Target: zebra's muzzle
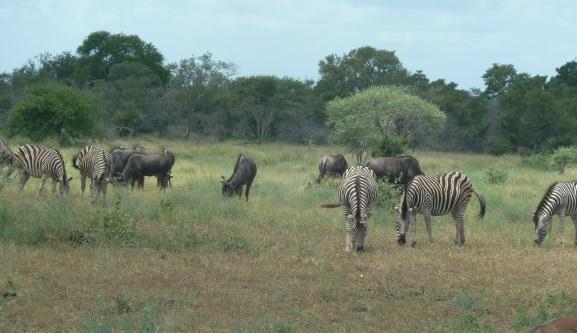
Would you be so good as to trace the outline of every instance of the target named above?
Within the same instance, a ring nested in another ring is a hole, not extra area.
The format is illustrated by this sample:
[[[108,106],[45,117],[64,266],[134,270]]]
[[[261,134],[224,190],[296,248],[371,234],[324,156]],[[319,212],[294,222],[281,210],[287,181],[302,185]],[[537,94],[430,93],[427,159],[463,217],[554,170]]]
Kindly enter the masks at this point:
[[[401,234],[401,236],[400,234],[397,240],[398,244],[401,246],[405,245],[406,241],[406,236],[405,234]]]

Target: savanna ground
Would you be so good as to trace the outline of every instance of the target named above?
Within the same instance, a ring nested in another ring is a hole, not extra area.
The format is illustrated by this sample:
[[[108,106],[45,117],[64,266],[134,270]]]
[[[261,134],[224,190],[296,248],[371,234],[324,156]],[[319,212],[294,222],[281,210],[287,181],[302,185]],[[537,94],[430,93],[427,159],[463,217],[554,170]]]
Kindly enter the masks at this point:
[[[147,178],[143,192],[111,187],[105,201],[91,204],[88,196],[81,198],[78,171],[71,168],[70,157],[80,147],[63,149],[69,175],[74,176],[71,193],[65,201],[51,194],[48,185],[38,201],[32,199],[40,180],[32,179],[22,194],[18,193],[15,176],[0,192],[0,332],[92,331],[96,332],[145,331],[319,332],[372,331],[407,332],[517,332],[558,315],[577,314],[576,249],[572,244],[575,229],[567,218],[564,249],[559,246],[558,219],[554,219],[553,231],[541,247],[534,247],[531,214],[548,185],[555,180],[574,179],[577,172],[569,168],[563,176],[543,168],[544,163],[515,156],[498,157],[417,151],[415,155],[428,175],[455,169],[467,174],[487,200],[487,213],[483,221],[476,220],[479,204],[473,196],[466,215],[466,246],[454,246],[454,226],[450,218],[433,218],[434,244],[429,244],[421,215],[417,221],[417,248],[399,247],[395,241],[392,206],[398,199],[385,197],[369,221],[366,253],[346,253],[344,224],[341,209],[318,209],[319,204],[337,201],[338,179],[314,186],[320,156],[340,151],[337,147],[296,146],[279,144],[243,145],[236,143],[195,143],[141,138],[138,142],[151,150],[165,145],[177,154],[172,188],[160,194],[153,179]],[[229,176],[239,151],[254,157],[259,168],[249,202],[221,196],[219,176]],[[80,244],[68,239],[72,230],[83,231],[91,240]],[[10,142],[13,149],[25,140]]]

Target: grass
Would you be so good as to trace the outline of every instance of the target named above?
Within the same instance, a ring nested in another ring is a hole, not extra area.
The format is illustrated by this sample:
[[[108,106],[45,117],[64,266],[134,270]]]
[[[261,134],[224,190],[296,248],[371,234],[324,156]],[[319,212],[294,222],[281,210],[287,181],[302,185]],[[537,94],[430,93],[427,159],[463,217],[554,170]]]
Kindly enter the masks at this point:
[[[542,247],[533,247],[531,214],[550,182],[576,178],[577,172],[569,168],[563,175],[524,162],[520,157],[420,152],[414,153],[429,176],[448,170],[459,170],[470,177],[476,189],[487,198],[487,213],[483,221],[475,220],[479,207],[474,196],[466,213],[466,245],[460,249],[453,244],[455,233],[451,218],[443,217],[432,220],[435,243],[429,245],[422,217],[418,216],[416,249],[398,247],[395,242],[392,205],[399,200],[387,197],[370,218],[366,253],[345,253],[344,223],[341,210],[320,209],[318,204],[336,202],[338,180],[330,179],[319,186],[313,185],[320,156],[340,152],[337,147],[296,146],[279,144],[243,145],[232,142],[210,144],[140,138],[137,143],[152,149],[165,146],[176,152],[173,187],[162,193],[155,188],[155,181],[147,178],[144,192],[110,187],[107,199],[92,205],[88,196],[81,198],[78,172],[70,167],[70,158],[79,147],[63,149],[69,173],[74,178],[69,199],[63,200],[51,194],[49,185],[38,201],[32,200],[39,181],[32,178],[23,193],[17,193],[15,178],[0,190],[0,291],[12,295],[0,298],[0,331],[90,331],[95,332],[138,331],[153,332],[194,331],[271,332],[332,331],[451,332],[501,332],[520,331],[557,316],[577,314],[577,288],[571,263],[577,250],[574,246],[559,247],[558,219]],[[241,152],[254,157],[259,168],[248,202],[221,196],[219,178],[230,175],[237,154]],[[82,242],[72,241],[70,235],[77,230],[89,240]],[[570,222],[565,229],[567,240],[574,236]],[[488,179],[506,173],[506,181]],[[132,142],[103,143],[131,146]],[[397,193],[391,187],[380,193]],[[16,140],[11,147],[25,142]]]

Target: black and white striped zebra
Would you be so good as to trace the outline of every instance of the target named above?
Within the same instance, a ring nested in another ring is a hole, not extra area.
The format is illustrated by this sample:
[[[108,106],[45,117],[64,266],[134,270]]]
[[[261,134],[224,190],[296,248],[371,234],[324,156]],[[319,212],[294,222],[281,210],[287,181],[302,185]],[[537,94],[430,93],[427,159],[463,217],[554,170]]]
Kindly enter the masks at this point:
[[[73,167],[79,170],[81,175],[81,191],[83,196],[86,186],[86,178],[90,177],[90,192],[94,201],[100,193],[106,196],[107,185],[113,169],[112,164],[112,160],[109,153],[105,150],[97,146],[90,145],[83,148],[81,151],[74,155],[72,161]]]
[[[16,168],[20,169],[20,190],[23,190],[24,186],[31,176],[41,178],[41,183],[36,194],[35,198],[37,198],[42,190],[47,179],[52,177],[52,192],[56,192],[56,183],[60,184],[59,190],[61,196],[67,196],[69,189],[69,183],[72,179],[67,177],[64,161],[59,151],[52,149],[30,144],[19,147],[14,153],[14,163]]]
[[[367,230],[367,221],[371,214],[371,210],[377,202],[378,194],[378,186],[375,173],[367,167],[360,166],[356,166],[346,170],[343,176],[343,180],[339,188],[339,204],[330,204],[320,206],[328,208],[342,206],[345,218],[345,225],[347,233],[345,251],[351,251],[355,249],[358,251],[364,251],[364,241]]]
[[[539,246],[543,241],[547,234],[551,229],[551,222],[553,215],[559,215],[560,223],[560,240],[562,247],[564,244],[564,229],[563,220],[565,216],[571,216],[576,229],[575,245],[577,245],[577,181],[568,181],[566,182],[557,182],[550,185],[533,214],[533,220],[535,227],[534,243]]]
[[[456,231],[456,236],[455,243],[459,245],[463,245],[465,241],[464,224],[463,215],[473,192],[477,197],[480,204],[480,210],[479,217],[484,218],[486,205],[485,200],[473,187],[468,177],[458,172],[450,172],[435,176],[428,176],[420,175],[413,178],[410,182],[406,184],[401,199],[401,208],[395,207],[397,211],[396,227],[397,231],[397,241],[400,245],[404,245],[406,241],[406,234],[410,229],[412,232],[412,241],[411,246],[415,246],[416,242],[416,214],[420,213],[424,215],[425,222],[430,242],[433,242],[431,226],[431,216],[438,216],[450,213],[455,221]]]

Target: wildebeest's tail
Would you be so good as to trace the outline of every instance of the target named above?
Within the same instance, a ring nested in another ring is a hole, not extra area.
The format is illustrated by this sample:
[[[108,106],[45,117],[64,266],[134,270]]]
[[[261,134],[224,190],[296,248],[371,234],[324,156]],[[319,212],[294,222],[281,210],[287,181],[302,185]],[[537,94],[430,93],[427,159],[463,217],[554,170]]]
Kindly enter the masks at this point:
[[[335,208],[341,206],[341,204],[339,203],[333,203],[329,204],[321,204],[320,207],[323,208]]]
[[[481,219],[483,219],[485,214],[486,208],[486,202],[483,196],[477,192],[478,191],[473,190],[479,201],[480,207],[480,211],[478,216],[477,217]]]
[[[328,161],[328,158],[322,158],[319,165],[319,175],[316,180],[316,183],[319,184],[326,173],[327,170],[326,169]]]

